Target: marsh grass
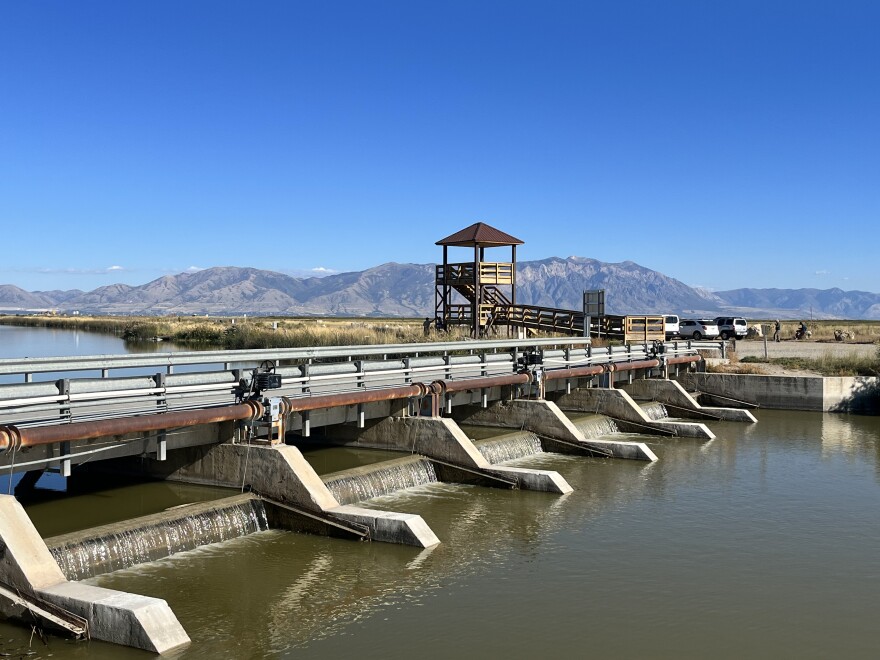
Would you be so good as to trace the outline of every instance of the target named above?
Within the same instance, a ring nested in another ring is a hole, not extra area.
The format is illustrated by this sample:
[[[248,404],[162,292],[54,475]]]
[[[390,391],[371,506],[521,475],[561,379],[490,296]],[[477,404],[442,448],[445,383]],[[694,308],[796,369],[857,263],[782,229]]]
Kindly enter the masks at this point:
[[[805,319],[804,320],[812,334],[810,340],[815,341],[834,341],[834,331],[839,330],[852,333],[854,337],[850,342],[855,343],[872,343],[880,341],[880,322],[876,321],[844,320],[820,320],[812,321]],[[801,320],[789,321],[782,320],[780,324],[780,334],[783,339],[793,339]],[[771,326],[770,337],[772,338],[774,320],[761,320],[759,321],[749,321],[749,325],[759,325],[766,324]]]
[[[749,357],[743,358],[742,362],[757,365],[762,363],[777,365],[787,369],[793,369],[816,372],[824,376],[880,376],[880,351],[873,356],[835,356],[827,354],[817,358],[788,357],[765,359],[758,357]]]
[[[34,327],[63,328],[112,334],[134,343],[159,339],[194,348],[213,349],[255,349],[412,343],[466,339],[469,333],[463,328],[454,328],[448,333],[438,333],[433,330],[426,336],[423,329],[423,319],[348,319],[234,318],[222,318],[170,317],[79,317],[9,316],[0,318],[0,324]]]

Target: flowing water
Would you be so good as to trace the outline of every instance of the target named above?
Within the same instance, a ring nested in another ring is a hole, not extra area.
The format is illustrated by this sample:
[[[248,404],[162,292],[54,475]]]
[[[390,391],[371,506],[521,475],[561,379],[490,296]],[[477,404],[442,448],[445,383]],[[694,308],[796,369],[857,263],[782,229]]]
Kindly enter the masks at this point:
[[[184,507],[173,520],[150,520],[142,522],[135,521],[125,529],[108,531],[85,539],[66,541],[62,538],[46,540],[52,554],[69,580],[78,580],[160,559],[205,545],[229,540],[268,529],[267,515],[262,500],[250,499],[246,501],[189,514]]]
[[[486,460],[492,464],[498,464],[533,456],[544,451],[540,440],[537,435],[528,431],[518,431],[513,433],[506,433],[495,439],[477,440],[474,444]]]
[[[600,415],[589,415],[579,416],[576,414],[569,414],[570,418],[572,422],[581,433],[588,439],[595,439],[604,436],[619,434],[619,430],[616,423],[613,419]]]
[[[648,402],[638,404],[650,419],[655,421],[667,418],[668,417],[668,413],[664,404],[657,402]]]
[[[433,464],[425,459],[415,457],[394,460],[387,464],[379,464],[342,473],[336,473],[322,477],[325,484],[340,504],[349,504],[386,495],[413,487],[434,483],[438,481]]]

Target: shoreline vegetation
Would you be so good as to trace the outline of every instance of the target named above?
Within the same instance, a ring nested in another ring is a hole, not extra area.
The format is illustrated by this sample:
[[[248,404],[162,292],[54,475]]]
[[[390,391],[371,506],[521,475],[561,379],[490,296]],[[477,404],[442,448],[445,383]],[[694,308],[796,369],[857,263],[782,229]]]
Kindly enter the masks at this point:
[[[456,327],[448,333],[438,333],[433,327],[427,336],[424,332],[423,319],[385,318],[378,319],[348,318],[233,317],[146,317],[13,315],[0,317],[0,324],[28,327],[70,329],[115,335],[130,343],[165,341],[196,350],[232,350],[390,344],[461,340],[470,336],[465,329]]]
[[[455,327],[448,333],[439,333],[434,328],[425,336],[422,318],[404,318],[238,317],[147,317],[20,315],[0,315],[0,325],[70,329],[114,335],[134,344],[155,341],[166,341],[195,350],[223,349],[228,350],[395,344],[469,339],[469,334],[464,327]],[[874,356],[824,356],[816,358],[798,357],[772,358],[768,361],[754,357],[745,357],[740,360],[732,355],[731,363],[716,370],[731,373],[767,373],[761,365],[771,365],[788,370],[810,371],[827,376],[880,376],[880,346]],[[819,321],[808,323],[812,333],[811,342],[834,342],[835,329],[853,334],[848,343],[877,343],[880,339],[880,321]],[[782,322],[782,336],[786,342],[798,323]]]

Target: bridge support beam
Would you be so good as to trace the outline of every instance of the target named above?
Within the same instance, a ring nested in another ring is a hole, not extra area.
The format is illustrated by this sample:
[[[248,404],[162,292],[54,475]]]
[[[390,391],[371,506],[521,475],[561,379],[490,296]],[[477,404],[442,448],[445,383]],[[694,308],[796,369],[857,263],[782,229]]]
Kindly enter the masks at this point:
[[[633,432],[649,434],[653,431],[663,434],[710,440],[716,437],[703,423],[656,420],[651,420],[638,404],[624,390],[605,388],[589,388],[555,396],[554,400],[561,409],[589,413],[602,414],[614,419],[622,429]]]
[[[488,462],[456,423],[452,419],[436,417],[389,417],[362,429],[339,427],[337,435],[353,446],[417,453],[428,458],[469,470],[514,480],[519,488],[563,494],[571,492],[572,488],[558,472],[494,465]],[[454,480],[454,469],[449,478]]]
[[[88,621],[89,635],[95,639],[138,648],[157,653],[163,653],[188,644],[190,639],[172,611],[164,600],[68,581],[24,510],[14,497],[0,494],[0,541],[4,545],[0,563],[0,582],[23,596],[38,607],[40,601],[59,607]],[[0,608],[6,616],[17,618],[27,611],[25,607],[16,605],[4,598],[0,598]]]
[[[607,440],[586,439],[556,404],[551,401],[516,399],[498,402],[486,409],[479,409],[472,406],[456,407],[454,411],[456,418],[469,424],[528,430],[539,437],[545,450],[554,452],[587,455],[602,455],[617,458],[651,461],[656,461],[657,457],[645,443]]]
[[[673,414],[678,417],[691,417],[755,423],[757,420],[751,412],[745,409],[701,406],[684,388],[681,384],[676,381],[660,379],[641,379],[623,387],[631,396],[648,398],[661,403],[672,409]]]
[[[146,459],[143,464],[148,473],[168,480],[236,488],[250,487],[253,491],[278,502],[367,527],[372,540],[426,548],[439,544],[439,539],[419,515],[380,511],[349,505],[341,506],[297,448],[285,445],[269,446],[234,444],[227,443],[208,447],[198,447],[170,452],[166,461]]]

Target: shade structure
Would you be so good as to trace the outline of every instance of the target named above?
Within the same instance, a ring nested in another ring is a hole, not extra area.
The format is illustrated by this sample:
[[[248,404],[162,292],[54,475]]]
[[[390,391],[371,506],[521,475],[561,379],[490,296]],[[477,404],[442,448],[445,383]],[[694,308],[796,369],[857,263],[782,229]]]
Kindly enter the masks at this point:
[[[483,247],[506,246],[523,245],[523,241],[483,222],[478,222],[436,242],[436,245],[466,247]]]

